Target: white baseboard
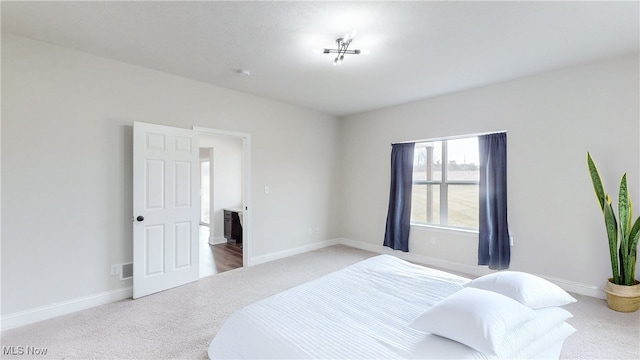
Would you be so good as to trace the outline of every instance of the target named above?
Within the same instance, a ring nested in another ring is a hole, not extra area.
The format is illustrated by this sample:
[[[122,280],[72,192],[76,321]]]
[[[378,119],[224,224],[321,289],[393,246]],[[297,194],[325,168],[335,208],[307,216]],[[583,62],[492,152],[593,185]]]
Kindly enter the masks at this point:
[[[344,238],[336,238],[256,257],[250,258],[247,265],[252,266],[335,245],[342,245],[382,254],[390,254],[406,260],[447,270],[475,276],[480,276],[493,272],[485,267],[464,264],[433,258],[418,254],[391,250],[390,248]],[[45,320],[132,297],[132,288],[128,287],[87,296],[2,316],[1,321],[1,327],[2,331]],[[598,287],[566,280],[538,275],[554,283],[567,291],[596,298],[605,298],[603,289]]]
[[[577,293],[578,294],[602,299],[606,299],[606,296],[602,287],[594,286],[562,279],[555,278],[541,275],[537,275],[542,277],[559,286],[565,290],[569,292]]]
[[[74,299],[6,315],[0,319],[0,329],[3,331],[64,315],[132,297],[133,293],[132,287],[105,292]],[[335,239],[311,244],[250,259],[249,265],[255,265],[311,251],[339,244],[339,240]],[[227,240],[222,237],[223,243]]]
[[[225,243],[227,242],[227,239],[224,237],[217,237],[213,238],[210,238],[208,242],[209,242],[210,245],[213,245]]]
[[[132,287],[128,287],[122,289],[114,290],[69,300],[28,310],[2,316],[1,321],[1,327],[2,331],[41,321],[102,305],[132,297]]]
[[[382,254],[390,254],[408,261],[414,262],[464,274],[475,276],[481,276],[494,272],[483,266],[477,266],[453,262],[440,259],[432,258],[426,256],[408,252],[397,251],[381,245],[374,245],[354,240],[342,238],[338,239],[338,243],[347,246]],[[543,278],[559,286],[567,291],[587,296],[604,299],[605,295],[602,287],[585,284],[557,278],[550,277],[538,274],[533,274]]]
[[[430,266],[473,276],[481,276],[493,272],[485,267],[463,264],[430,257],[414,253],[395,250],[389,248],[381,245],[374,245],[344,238],[340,239],[340,243],[347,246],[382,254],[389,254],[405,260]]]
[[[250,258],[249,266],[252,266],[276,260],[295,255],[301,254],[307,252],[312,251],[331,246],[340,244],[342,239],[331,239],[302,246],[269,254]]]

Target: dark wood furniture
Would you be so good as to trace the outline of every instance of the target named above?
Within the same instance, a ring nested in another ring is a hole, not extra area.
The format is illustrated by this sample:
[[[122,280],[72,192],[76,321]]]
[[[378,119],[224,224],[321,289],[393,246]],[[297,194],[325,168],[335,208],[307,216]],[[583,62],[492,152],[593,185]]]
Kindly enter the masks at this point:
[[[239,211],[230,210],[224,209],[224,237],[227,239],[227,243],[235,245],[242,244],[242,227],[239,215]]]

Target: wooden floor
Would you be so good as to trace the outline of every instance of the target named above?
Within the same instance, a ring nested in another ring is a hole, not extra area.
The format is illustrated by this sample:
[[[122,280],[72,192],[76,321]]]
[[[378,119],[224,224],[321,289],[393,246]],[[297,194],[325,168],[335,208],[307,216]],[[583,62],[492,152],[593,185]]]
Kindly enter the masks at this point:
[[[238,268],[243,266],[243,252],[242,245],[231,245],[226,243],[211,245],[208,243],[209,235],[209,228],[206,226],[200,226],[200,277],[210,276],[211,275]]]
[[[221,244],[218,244],[209,246],[212,248],[214,258],[215,266],[218,273],[226,271],[235,269],[243,266],[243,250],[241,245]]]

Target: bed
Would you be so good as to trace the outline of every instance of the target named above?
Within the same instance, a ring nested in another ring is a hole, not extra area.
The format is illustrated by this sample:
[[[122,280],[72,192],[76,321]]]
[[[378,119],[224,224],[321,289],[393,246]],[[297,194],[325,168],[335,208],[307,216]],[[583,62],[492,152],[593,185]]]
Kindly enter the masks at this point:
[[[429,359],[558,358],[564,339],[576,330],[564,321],[572,315],[557,305],[572,302],[569,294],[561,301],[533,304],[542,305],[534,309],[497,292],[482,289],[483,283],[474,288],[470,279],[413,264],[389,255],[379,255],[249,305],[235,312],[223,325],[209,346],[208,354],[211,359],[256,359],[260,358],[281,359],[307,359],[311,358],[334,359],[410,359],[414,358]],[[493,336],[486,331],[497,333],[492,340],[495,346],[486,348],[486,339]],[[478,295],[490,295],[488,306],[480,301]],[[486,308],[511,310],[497,315]],[[461,294],[467,293],[473,301],[470,307]],[[428,326],[435,325],[446,328],[441,332]],[[497,282],[493,279],[488,286],[495,287]],[[507,301],[504,306],[495,300],[496,295],[499,301]],[[510,317],[519,317],[512,325]],[[477,315],[483,319],[471,319]],[[466,330],[475,327],[476,332]],[[459,338],[459,333],[468,333]]]

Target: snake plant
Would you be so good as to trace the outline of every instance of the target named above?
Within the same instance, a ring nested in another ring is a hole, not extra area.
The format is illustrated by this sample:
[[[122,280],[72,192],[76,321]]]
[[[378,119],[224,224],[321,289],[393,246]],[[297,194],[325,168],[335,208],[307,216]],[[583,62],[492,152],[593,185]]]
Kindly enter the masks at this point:
[[[618,202],[618,221],[612,205],[612,199],[605,191],[597,168],[590,154],[587,152],[587,162],[596,196],[603,213],[608,238],[610,255],[613,274],[613,283],[620,285],[634,285],[638,242],[640,238],[640,216],[633,221],[633,209],[628,190],[626,172],[622,177],[620,184]]]

